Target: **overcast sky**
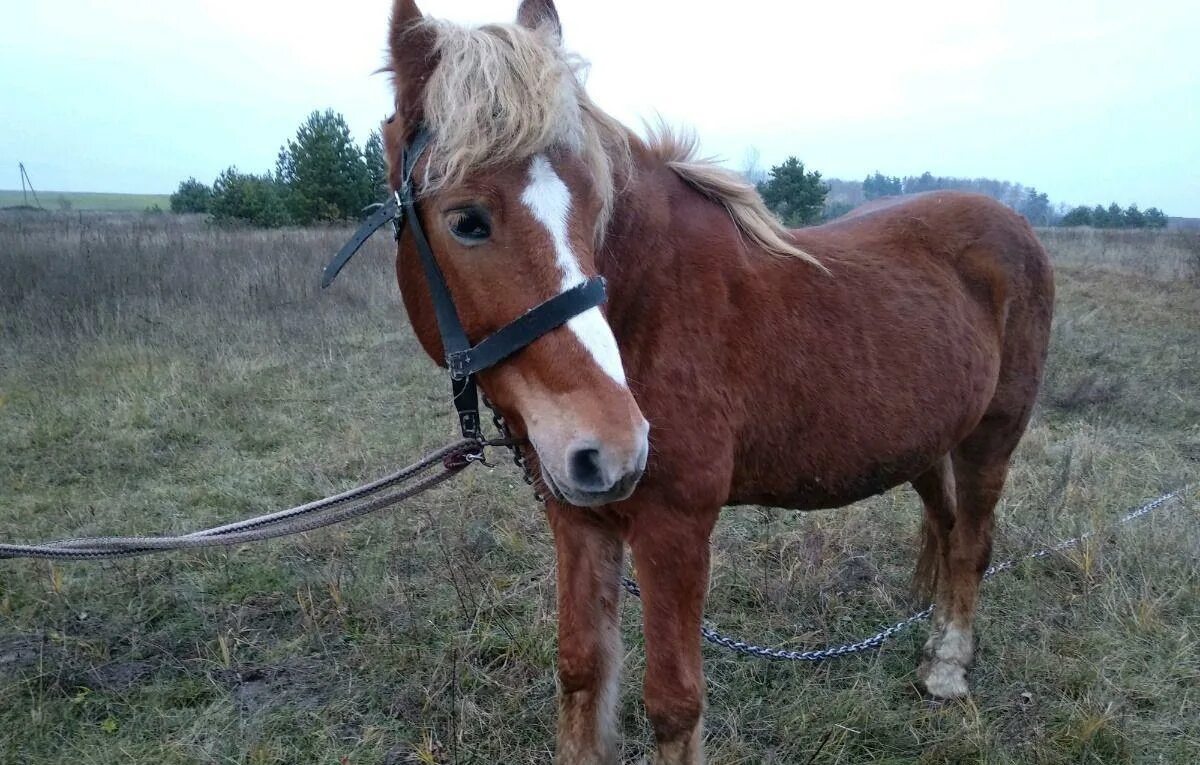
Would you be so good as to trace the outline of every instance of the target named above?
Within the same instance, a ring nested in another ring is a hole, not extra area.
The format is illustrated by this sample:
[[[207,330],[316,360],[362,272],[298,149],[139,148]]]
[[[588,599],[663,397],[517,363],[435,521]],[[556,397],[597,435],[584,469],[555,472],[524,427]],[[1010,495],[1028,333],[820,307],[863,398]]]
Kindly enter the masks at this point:
[[[911,2],[700,2],[559,0],[567,45],[593,62],[588,86],[596,101],[631,126],[661,117],[697,130],[705,150],[740,168],[754,146],[767,166],[794,154],[829,177],[860,179],[876,168],[890,175],[934,174],[1004,179],[1035,186],[1057,202],[1155,205],[1172,215],[1200,216],[1200,4],[1193,2],[1063,2],[1056,0]],[[280,145],[312,109],[331,107],[345,114],[359,142],[391,109],[387,77],[372,74],[382,63],[390,0],[343,0],[337,3],[264,0],[147,2],[130,0],[39,0],[4,4],[4,43],[0,50],[0,188],[19,187],[16,163],[23,160],[36,185],[45,190],[168,192],[190,174],[208,183],[226,165],[257,172],[271,168]],[[425,0],[424,12],[468,23],[511,20],[517,0]]]

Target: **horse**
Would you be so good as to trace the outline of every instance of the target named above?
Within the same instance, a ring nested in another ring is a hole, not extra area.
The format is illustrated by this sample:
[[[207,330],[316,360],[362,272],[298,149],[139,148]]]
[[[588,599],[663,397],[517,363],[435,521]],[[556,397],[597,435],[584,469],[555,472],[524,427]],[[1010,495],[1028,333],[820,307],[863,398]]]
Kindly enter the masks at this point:
[[[619,756],[614,706],[621,658],[618,605],[626,545],[631,551],[642,593],[646,663],[643,697],[659,764],[701,763],[705,688],[699,636],[710,567],[709,538],[722,507],[751,504],[802,510],[840,507],[910,482],[924,503],[921,546],[913,583],[936,599],[935,615],[917,672],[918,685],[933,698],[966,697],[979,583],[990,557],[994,512],[1014,449],[1028,424],[1043,373],[1055,290],[1048,258],[1024,218],[979,195],[939,192],[876,203],[819,227],[787,231],[743,178],[697,155],[694,139],[659,127],[642,138],[597,107],[583,87],[584,61],[564,48],[559,17],[551,0],[523,0],[515,22],[470,28],[424,16],[412,0],[394,0],[387,39],[396,113],[383,127],[392,189],[405,184],[404,154],[419,132],[429,138],[410,170],[419,204],[412,208],[468,338],[482,339],[541,304],[600,276],[607,282],[607,303],[587,308],[477,376],[479,386],[505,419],[542,488],[556,555],[559,693],[556,756],[560,763],[614,763]],[[419,344],[439,364],[447,355],[414,233],[398,235],[396,270],[401,297]]]

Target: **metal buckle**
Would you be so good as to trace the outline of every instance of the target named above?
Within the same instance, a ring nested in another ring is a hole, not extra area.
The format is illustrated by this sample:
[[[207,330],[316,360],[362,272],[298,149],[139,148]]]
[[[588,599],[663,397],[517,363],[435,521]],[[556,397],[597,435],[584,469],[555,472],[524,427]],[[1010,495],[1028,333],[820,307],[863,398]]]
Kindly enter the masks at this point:
[[[464,469],[474,462],[480,462],[487,464],[484,460],[483,445],[482,441],[477,441],[472,446],[472,450],[469,451],[465,449],[446,455],[442,460],[444,468],[451,471],[455,471]]]
[[[470,350],[453,352],[448,353],[446,357],[448,369],[452,379],[459,380],[466,379],[471,373],[470,367],[472,362],[472,358]]]
[[[493,463],[489,463],[486,459],[485,453],[482,447],[478,453],[469,453],[464,456],[464,458],[468,463],[475,462],[490,469],[497,466]]]

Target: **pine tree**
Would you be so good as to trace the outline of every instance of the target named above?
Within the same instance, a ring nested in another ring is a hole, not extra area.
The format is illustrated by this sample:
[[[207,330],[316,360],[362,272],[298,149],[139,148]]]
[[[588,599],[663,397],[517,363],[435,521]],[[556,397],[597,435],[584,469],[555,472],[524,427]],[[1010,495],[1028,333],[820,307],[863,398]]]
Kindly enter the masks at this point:
[[[821,218],[828,187],[821,182],[821,174],[815,171],[807,173],[803,164],[793,155],[780,165],[772,167],[769,179],[757,187],[768,207],[773,211],[788,225],[797,226],[817,223]]]
[[[877,171],[872,175],[867,176],[863,183],[863,190],[865,199],[870,200],[882,197],[900,195],[902,191],[902,183],[900,177],[888,177]]]
[[[1130,228],[1144,228],[1146,224],[1145,214],[1141,212],[1136,204],[1131,204],[1123,213],[1124,226]]]
[[[378,201],[386,198],[389,192],[388,173],[388,167],[381,135],[378,131],[372,131],[364,145],[363,154],[368,172],[372,201]]]
[[[298,129],[295,138],[281,148],[277,162],[277,177],[287,188],[287,205],[292,217],[298,224],[317,222],[360,218],[364,207],[374,201],[371,189],[371,176],[362,154],[351,138],[349,128],[343,116],[330,109],[323,112],[314,111]]]
[[[262,176],[239,172],[235,167],[230,167],[221,173],[214,182],[212,198],[209,211],[218,223],[239,223],[271,228],[286,225],[289,221],[288,211],[285,206],[283,190],[277,180],[268,173]]]
[[[1167,217],[1163,212],[1156,207],[1149,207],[1143,214],[1145,221],[1145,225],[1149,228],[1166,228],[1168,222]]]
[[[1023,195],[1018,210],[1033,226],[1045,226],[1051,224],[1051,205],[1047,194],[1038,192],[1035,187],[1030,187]]]
[[[1124,212],[1116,202],[1112,202],[1107,211],[1108,226],[1112,228],[1124,228],[1126,224]]]
[[[1093,225],[1092,209],[1085,206],[1076,206],[1060,219],[1059,225],[1068,227],[1079,226],[1088,226]]]
[[[212,188],[198,181],[194,177],[190,177],[180,183],[177,191],[170,196],[170,208],[173,213],[208,213],[212,198]]]

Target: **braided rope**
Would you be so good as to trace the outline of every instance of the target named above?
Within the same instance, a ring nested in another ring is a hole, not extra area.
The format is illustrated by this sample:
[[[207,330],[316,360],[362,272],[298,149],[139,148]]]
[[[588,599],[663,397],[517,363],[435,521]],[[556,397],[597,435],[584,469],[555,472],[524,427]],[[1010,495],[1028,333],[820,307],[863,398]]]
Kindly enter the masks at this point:
[[[428,490],[457,474],[476,460],[484,443],[473,439],[463,439],[432,452],[416,462],[385,477],[330,497],[265,515],[181,535],[153,536],[119,536],[64,539],[41,544],[0,544],[0,558],[32,558],[58,560],[88,560],[129,557],[163,551],[234,545],[276,538],[306,532],[352,519],[390,506]],[[430,468],[439,465],[441,470],[428,475]],[[419,478],[407,488],[392,490]]]

